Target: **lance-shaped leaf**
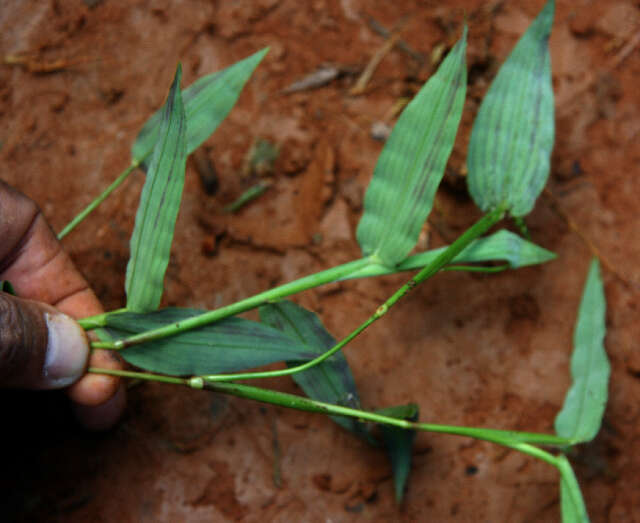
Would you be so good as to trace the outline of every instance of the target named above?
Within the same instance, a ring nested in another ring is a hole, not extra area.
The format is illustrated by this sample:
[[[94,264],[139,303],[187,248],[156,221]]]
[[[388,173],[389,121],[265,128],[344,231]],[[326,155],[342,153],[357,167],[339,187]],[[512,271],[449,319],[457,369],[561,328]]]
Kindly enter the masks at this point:
[[[610,366],[604,347],[604,339],[606,331],[605,320],[606,305],[602,281],[597,260],[593,260],[591,264],[579,309],[574,335],[574,348],[571,360],[571,368],[572,384],[566,396],[564,404],[555,421],[556,434],[580,442],[590,441],[594,438],[600,427],[607,400],[608,385]]]
[[[462,111],[466,89],[466,27],[463,36],[454,47],[435,73],[407,106],[395,126],[381,153],[365,196],[364,213],[357,230],[357,239],[365,256],[373,255],[384,265],[392,267],[405,258],[417,241],[420,230],[432,207],[435,193],[444,173],[445,167],[453,146]]]
[[[556,258],[554,253],[531,242],[510,231],[503,229],[485,238],[479,239],[473,242],[454,258],[453,263],[479,263],[491,261],[506,261],[510,268],[515,269],[527,266],[545,263]],[[414,264],[420,260],[418,255],[401,263],[399,267],[405,268],[405,263],[412,259]],[[433,251],[439,254],[440,248]]]
[[[236,102],[245,84],[268,50],[266,48],[222,70],[200,78],[190,86],[182,91],[182,95],[187,119],[187,154],[191,153],[211,135],[228,114]],[[144,125],[132,147],[132,153],[133,161],[139,163],[145,168],[148,164],[148,156],[159,138],[162,119],[161,111],[157,111]]]
[[[355,383],[347,361],[341,351],[323,362],[305,371],[296,373],[292,377],[309,398],[321,401],[360,409],[360,403]],[[261,306],[259,310],[262,322],[280,331],[291,339],[313,353],[315,358],[334,346],[337,342],[324,327],[316,315],[290,301],[282,301],[277,303]],[[362,436],[364,432],[363,426],[352,418],[332,417],[334,421],[345,428]],[[302,362],[298,360],[289,359],[288,365],[296,365]]]
[[[381,433],[383,442],[388,452],[393,471],[395,496],[398,503],[402,502],[411,467],[412,451],[413,442],[416,435],[416,431],[385,425],[379,425],[379,429]],[[415,404],[410,404],[406,405],[377,410],[376,413],[388,416],[411,421],[417,421],[419,414],[419,407]]]
[[[562,523],[589,523],[589,518],[584,499],[574,472],[568,460],[563,454],[557,457],[559,463],[558,467],[561,473],[560,486],[560,499]]]
[[[167,338],[129,347],[119,352],[128,363],[152,372],[182,376],[201,375],[240,371],[276,362],[290,360],[309,360],[316,356],[315,352],[275,329],[263,324],[235,317],[230,317],[198,329],[192,330]],[[112,339],[117,339],[178,322],[204,312],[196,309],[169,308],[144,314],[126,312],[110,314],[106,318],[107,330]]]
[[[452,260],[452,264],[467,263],[483,263],[495,261],[506,261],[510,268],[514,269],[531,265],[540,264],[555,259],[556,254],[522,238],[516,234],[503,229],[485,238],[475,240]],[[379,264],[371,264],[358,271],[351,274],[343,279],[348,279],[377,276],[395,273],[401,271],[423,268],[437,258],[448,247],[441,247],[408,257],[394,268],[389,268]]]
[[[125,286],[127,295],[127,309],[136,312],[144,312],[158,309],[164,288],[164,276],[169,261],[170,251],[184,183],[186,159],[186,119],[180,92],[181,67],[179,65],[162,113],[162,120],[159,130],[159,138],[155,145],[136,216],[134,229],[130,242],[130,258],[127,266]]]
[[[542,11],[519,41],[510,55],[500,69],[481,105],[473,127],[468,150],[468,185],[470,193],[477,205],[484,211],[506,204],[511,214],[517,217],[524,216],[530,212],[548,177],[554,138],[554,104],[551,77],[550,55],[548,45],[554,14],[554,0],[549,0]]]

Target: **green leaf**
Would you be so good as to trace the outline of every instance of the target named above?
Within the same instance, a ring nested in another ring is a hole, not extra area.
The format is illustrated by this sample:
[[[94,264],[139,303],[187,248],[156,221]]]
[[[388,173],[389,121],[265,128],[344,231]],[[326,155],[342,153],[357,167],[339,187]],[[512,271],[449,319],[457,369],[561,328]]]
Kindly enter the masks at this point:
[[[475,240],[452,260],[453,264],[464,263],[479,263],[505,260],[512,269],[548,262],[556,258],[555,254],[506,230],[501,230],[489,236]],[[382,265],[373,263],[356,272],[350,274],[347,279],[385,275],[407,270],[419,269],[429,264],[448,248],[442,247],[408,257],[394,268],[389,268]]]
[[[230,317],[198,329],[192,330],[167,338],[129,347],[119,352],[128,363],[152,372],[181,376],[202,375],[239,371],[285,360],[308,360],[313,358],[316,353],[277,330],[263,324],[235,317]],[[144,314],[126,312],[109,314],[106,318],[107,330],[114,340],[170,324],[179,322],[204,312],[196,309],[168,308],[162,310]]]
[[[395,496],[398,503],[402,502],[411,467],[412,451],[413,442],[416,435],[416,431],[385,425],[379,425],[380,430],[383,442],[389,455],[393,471]],[[393,407],[377,410],[376,413],[388,416],[411,421],[417,421],[419,414],[419,407],[415,404],[402,405],[404,406]]]
[[[127,309],[136,312],[144,312],[157,309],[160,303],[164,286],[164,275],[168,265],[175,224],[179,209],[184,182],[186,159],[186,120],[179,87],[181,76],[181,66],[179,65],[164,108],[159,133],[160,138],[156,143],[137,211],[134,230],[130,242],[130,258],[127,266],[125,286],[127,295]]]
[[[569,462],[563,454],[557,457],[558,463],[558,467],[561,473],[560,490],[560,500],[562,520],[563,523],[588,523],[589,519],[586,507],[577,479]]]
[[[360,409],[360,403],[355,383],[348,364],[341,351],[322,363],[292,376],[308,397],[320,401]],[[316,356],[325,352],[335,345],[336,341],[326,330],[316,315],[290,301],[284,301],[259,307],[262,321],[281,331],[309,349],[316,351]],[[396,498],[399,503],[402,499],[411,464],[411,449],[415,431],[379,425],[382,441],[389,455],[393,469]],[[334,421],[343,427],[374,444],[378,442],[367,431],[365,426],[354,419],[337,416],[330,416]],[[417,420],[418,407],[412,404],[379,410],[378,413],[402,419]],[[289,365],[295,365],[300,362],[290,361]]]
[[[499,71],[481,105],[471,133],[468,154],[468,185],[470,193],[477,205],[485,211],[506,203],[511,214],[517,217],[526,215],[530,212],[548,177],[554,138],[554,104],[548,43],[553,20],[555,0],[549,0],[542,11],[519,41]]]
[[[10,294],[15,296],[16,294],[14,289],[10,281],[6,280],[0,280],[0,291],[3,292]]]
[[[474,241],[452,260],[452,263],[476,263],[505,260],[512,269],[543,263],[555,259],[555,254],[507,230],[501,230],[488,237],[479,239]],[[398,265],[398,269],[404,270],[424,267],[447,248],[443,247],[410,257]]]
[[[605,320],[606,304],[598,261],[594,259],[591,264],[578,313],[578,318],[574,334],[574,348],[571,360],[572,384],[566,396],[564,404],[555,421],[555,427],[557,435],[581,442],[590,441],[595,437],[600,427],[607,400],[607,394],[610,366],[604,347],[604,339],[606,332]]]
[[[250,187],[245,191],[235,200],[230,204],[224,207],[224,211],[230,213],[235,213],[247,204],[264,193],[268,189],[269,185],[267,182],[258,182],[258,183]]]
[[[321,363],[305,371],[299,372],[292,376],[308,397],[324,402],[356,408],[361,408],[355,382],[346,359],[340,351]],[[294,342],[303,347],[317,357],[334,346],[337,342],[328,332],[315,314],[289,301],[283,301],[262,306],[259,309],[262,322],[282,332]],[[334,421],[348,430],[363,436],[364,432],[362,424],[351,418],[331,416]],[[288,366],[296,365],[301,362],[289,359]]]
[[[444,173],[445,167],[453,146],[463,107],[466,89],[466,65],[465,56],[467,31],[466,26],[463,35],[436,72],[403,111],[379,158],[364,199],[364,213],[357,230],[357,239],[365,256],[372,256],[385,266],[392,267],[405,258],[416,243],[422,226],[431,210],[435,193]]]
[[[236,102],[245,84],[259,63],[268,51],[268,47],[222,70],[200,78],[189,87],[182,91],[182,97],[184,102],[187,121],[187,155],[192,152],[209,137],[226,117]],[[148,164],[147,158],[158,139],[162,118],[161,111],[157,111],[144,125],[132,147],[132,153],[133,161],[142,164],[145,169]]]

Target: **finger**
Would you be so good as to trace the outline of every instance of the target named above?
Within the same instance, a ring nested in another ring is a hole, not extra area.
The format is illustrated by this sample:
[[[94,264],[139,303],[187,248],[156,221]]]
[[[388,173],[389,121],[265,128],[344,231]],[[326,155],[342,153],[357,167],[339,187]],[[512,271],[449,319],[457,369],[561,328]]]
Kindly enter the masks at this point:
[[[75,404],[74,411],[79,422],[87,429],[97,431],[106,430],[114,426],[124,413],[126,402],[126,390],[122,381],[109,376],[89,373],[84,375],[80,380],[69,388],[67,392],[69,396]],[[121,369],[123,364],[120,358],[115,352],[106,350],[95,350],[91,353],[89,366],[113,369]]]
[[[67,314],[79,317],[102,313],[102,307],[84,279],[62,248],[37,207],[33,202],[0,182],[0,236],[3,240],[0,246],[0,277],[10,281],[19,296],[29,299],[40,301],[64,309]]]
[[[72,401],[85,406],[96,406],[101,404],[112,397],[118,391],[119,380],[114,380],[112,376],[96,374],[87,374],[67,391]],[[119,369],[123,367],[120,359],[114,351],[104,350],[96,350],[91,353],[89,366],[94,367],[112,369]]]
[[[71,318],[50,307],[40,303],[22,299],[0,292],[0,386],[36,389],[53,389],[66,387],[77,381],[85,373],[89,352],[89,342],[83,329]]]
[[[0,236],[3,240],[0,245],[0,279],[9,280],[19,296],[48,303],[55,306],[63,312],[75,318],[85,317],[103,312],[101,304],[83,277],[63,250],[34,202],[0,180]],[[114,377],[89,375],[82,378],[70,392],[73,400],[84,405],[97,405],[110,399],[118,389],[119,379]],[[96,351],[91,365],[98,366],[109,364],[111,368],[121,368],[110,358],[97,355],[103,352]]]
[[[126,402],[126,391],[123,383],[121,383],[118,388],[116,393],[106,402],[94,407],[89,407],[82,405],[76,404],[75,411],[76,417],[86,429],[100,431],[108,429],[115,425],[120,418],[124,410]]]

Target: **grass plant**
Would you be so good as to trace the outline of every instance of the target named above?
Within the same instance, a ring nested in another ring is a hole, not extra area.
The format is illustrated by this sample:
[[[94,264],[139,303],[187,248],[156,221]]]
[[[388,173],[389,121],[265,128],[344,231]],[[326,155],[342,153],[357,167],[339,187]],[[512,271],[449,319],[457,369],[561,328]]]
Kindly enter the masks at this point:
[[[509,215],[521,226],[547,181],[554,138],[554,106],[548,43],[556,4],[549,0],[501,67],[482,104],[474,124],[468,151],[468,184],[470,194],[484,215],[449,246],[409,256],[429,214],[455,140],[465,100],[467,28],[439,67],[401,114],[378,160],[365,197],[363,215],[356,231],[362,257],[210,311],[182,308],[159,309],[184,179],[186,157],[214,131],[233,106],[243,87],[267,50],[263,50],[224,70],[205,77],[182,91],[179,65],[164,107],[149,119],[133,144],[131,165],[114,183],[59,234],[65,236],[136,168],[144,168],[146,176],[130,244],[131,254],[126,273],[126,307],[79,321],[85,330],[95,330],[100,338],[92,347],[119,351],[124,359],[139,370],[118,371],[91,367],[89,371],[213,391],[285,407],[329,415],[344,428],[388,450],[391,460],[397,499],[401,501],[410,471],[411,445],[416,431],[437,432],[489,441],[543,460],[559,471],[562,521],[589,520],[577,479],[566,456],[575,445],[592,440],[598,432],[607,399],[609,367],[604,347],[606,304],[597,260],[591,265],[577,319],[571,365],[572,384],[555,422],[555,435],[419,422],[419,406],[408,404],[371,412],[362,409],[354,378],[342,352],[352,340],[379,319],[414,288],[444,269],[493,272],[548,262],[556,255],[505,229],[486,234]],[[315,314],[284,298],[311,288],[346,279],[380,276],[405,271],[417,272],[342,340],[335,340]],[[287,375],[292,376],[307,396],[288,394],[238,382]],[[259,308],[260,322],[245,320],[237,314]],[[285,369],[245,371],[274,362],[286,362]],[[372,432],[372,423],[384,428]]]

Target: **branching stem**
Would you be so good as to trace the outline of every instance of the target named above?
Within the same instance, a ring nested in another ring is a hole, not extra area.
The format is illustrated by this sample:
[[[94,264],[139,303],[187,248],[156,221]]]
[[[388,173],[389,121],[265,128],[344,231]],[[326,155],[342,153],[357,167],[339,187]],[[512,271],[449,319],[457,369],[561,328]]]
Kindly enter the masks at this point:
[[[295,374],[301,372],[321,363],[343,348],[373,323],[384,315],[402,298],[417,285],[435,274],[446,265],[461,251],[476,238],[483,234],[502,218],[505,211],[501,207],[488,213],[466,231],[434,260],[395,292],[389,299],[376,309],[375,313],[343,339],[330,349],[321,355],[302,364],[284,369],[230,374],[206,375],[201,378],[206,382],[223,382],[241,379],[255,379],[276,377]]]
[[[125,339],[108,342],[93,342],[91,347],[119,350],[131,346],[167,337],[212,323],[226,317],[235,315],[255,308],[271,301],[276,301],[293,294],[304,291],[317,286],[333,282],[360,270],[370,264],[370,259],[363,258],[313,274],[263,292],[229,305],[171,324],[135,335]],[[107,313],[78,321],[84,329],[102,327],[106,326],[107,315],[113,313]]]

